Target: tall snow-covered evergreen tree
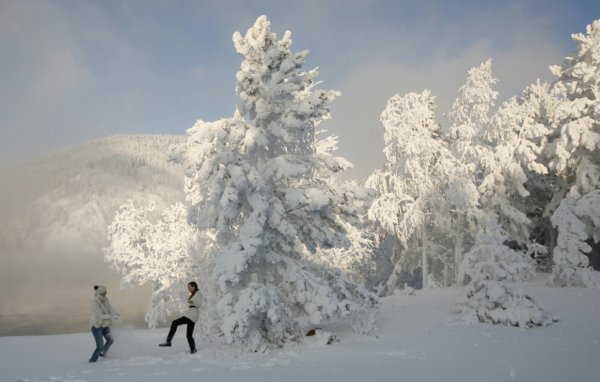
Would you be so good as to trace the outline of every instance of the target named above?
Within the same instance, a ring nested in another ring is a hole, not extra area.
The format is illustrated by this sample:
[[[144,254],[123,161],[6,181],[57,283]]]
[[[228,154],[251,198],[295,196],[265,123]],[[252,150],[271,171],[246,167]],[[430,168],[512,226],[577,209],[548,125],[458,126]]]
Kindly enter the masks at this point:
[[[458,94],[448,115],[452,124],[446,137],[450,143],[456,157],[463,163],[469,164],[471,173],[478,185],[483,178],[485,169],[489,166],[488,162],[491,158],[489,147],[484,144],[482,131],[489,125],[494,102],[498,94],[492,87],[497,81],[492,74],[492,63],[491,59],[469,70],[465,84],[458,90]]]
[[[519,214],[504,214],[503,226],[509,230],[511,239],[526,247],[530,255],[536,257],[540,269],[547,271],[549,266],[548,254],[555,242],[555,231],[552,227],[548,210],[554,196],[554,186],[557,182],[556,176],[548,169],[547,148],[547,136],[552,130],[557,102],[550,92],[549,85],[538,82],[527,87],[519,97],[514,97],[504,103],[492,119],[491,127],[486,133],[486,139],[493,145],[500,147],[497,151],[506,153],[503,173],[510,191],[503,199],[500,195],[501,205],[509,205],[526,216],[527,221]],[[515,216],[512,222],[505,216]]]
[[[332,181],[334,174],[347,168],[348,162],[316,147],[315,130],[322,120],[329,118],[329,105],[340,93],[316,89],[318,70],[303,70],[307,52],[291,53],[291,32],[286,32],[280,40],[271,32],[269,21],[263,15],[246,34],[235,33],[233,39],[237,52],[244,58],[237,76],[237,90],[240,98],[235,117],[207,123],[200,121],[188,131],[188,142],[179,149],[179,158],[184,165],[186,174],[186,194],[191,204],[190,219],[199,230],[214,231],[216,252],[213,276],[222,295],[216,307],[222,321],[221,328],[228,342],[244,344],[255,350],[297,338],[305,326],[334,318],[358,316],[375,307],[377,302],[372,295],[349,280],[341,272],[302,260],[308,253],[323,248],[350,245],[343,224],[358,221],[355,193],[344,190]],[[371,326],[363,322],[356,326],[362,329]]]
[[[514,97],[507,101],[494,113],[489,124],[483,132],[486,142],[493,150],[493,159],[480,186],[482,207],[494,209],[497,213],[502,225],[509,235],[509,239],[516,242],[522,246],[531,246],[530,233],[529,227],[531,222],[525,213],[526,205],[520,200],[525,200],[530,195],[527,183],[531,174],[545,175],[548,171],[540,157],[545,143],[545,137],[549,130],[546,126],[544,120],[540,120],[540,113],[545,111],[541,109],[545,106],[552,107],[545,102],[549,99],[546,85],[535,84],[528,87],[523,93],[521,97]]]
[[[436,215],[436,225],[441,233],[443,233],[446,240],[440,242],[450,252],[448,261],[451,266],[445,272],[443,276],[446,281],[443,285],[462,285],[464,280],[460,276],[460,266],[464,254],[474,244],[478,221],[480,215],[479,192],[472,179],[468,175],[467,165],[455,160],[456,165],[452,176],[442,193],[442,203]]]
[[[460,87],[452,108],[448,115],[451,125],[445,136],[457,163],[452,181],[446,191],[446,196],[448,204],[446,215],[453,224],[454,235],[452,235],[455,271],[454,275],[457,283],[461,284],[459,267],[462,262],[462,256],[474,242],[477,231],[477,219],[481,206],[481,185],[484,179],[494,165],[492,148],[485,142],[483,133],[489,125],[494,102],[498,94],[492,87],[497,81],[492,74],[492,63],[490,59],[480,65],[469,70],[465,84]]]
[[[591,278],[588,272],[588,259],[586,255],[591,249],[587,241],[599,242],[600,238],[600,228],[598,216],[600,209],[600,103],[600,19],[587,26],[587,34],[576,34],[572,36],[577,45],[576,51],[571,56],[566,57],[562,65],[550,67],[552,71],[558,78],[552,89],[558,100],[558,105],[555,111],[556,129],[550,136],[551,168],[561,180],[557,195],[564,196],[552,216],[553,225],[558,228],[558,241],[553,253],[554,268],[551,282],[557,285],[590,285]]]
[[[460,266],[464,253],[473,245],[477,230],[477,218],[480,213],[480,191],[479,187],[488,169],[492,167],[490,161],[492,154],[490,149],[483,140],[482,130],[489,125],[491,110],[494,101],[497,97],[497,92],[491,87],[498,81],[492,76],[490,59],[479,66],[470,69],[465,83],[459,89],[451,110],[447,115],[451,125],[444,136],[454,159],[455,165],[450,180],[446,186],[444,193],[446,204],[442,206],[439,216],[441,227],[445,227],[450,241],[452,250],[453,278],[456,283],[460,285],[464,282],[460,278]]]
[[[471,182],[477,190],[478,207],[481,214],[497,217],[508,235],[507,240],[513,241],[525,246],[529,243],[529,220],[516,199],[530,195],[525,186],[528,179],[526,169],[542,173],[546,171],[545,167],[536,161],[542,146],[543,137],[546,130],[543,124],[533,122],[529,116],[531,108],[527,98],[514,98],[505,103],[496,111],[491,110],[497,94],[492,87],[496,82],[492,75],[492,65],[490,59],[479,66],[471,69],[464,86],[460,88],[458,96],[449,115],[453,124],[447,137],[451,144],[456,158],[463,164],[461,177],[466,177],[465,182]],[[477,231],[467,231],[469,239],[474,240]],[[469,224],[471,229],[477,225]]]
[[[373,198],[372,193],[367,188],[359,186],[355,180],[346,182],[340,185],[344,191],[352,194],[356,194],[358,200],[364,200],[364,202],[357,204],[357,209],[360,222],[355,222],[351,223],[347,222],[343,223],[346,234],[350,241],[350,245],[346,247],[341,247],[323,248],[315,253],[306,253],[306,260],[332,268],[337,268],[356,282],[371,288],[375,282],[379,282],[375,280],[376,265],[374,256],[376,249],[376,233],[367,219],[368,209]]]
[[[468,250],[459,264],[458,282],[465,282],[465,300],[458,305],[459,311],[464,315],[484,321],[523,326],[546,324],[542,311],[532,299],[521,292],[518,285],[533,267],[525,255],[508,248],[507,241],[513,240],[523,244],[528,242],[529,236],[528,227],[529,221],[524,213],[515,206],[514,195],[525,197],[528,193],[524,186],[527,179],[522,164],[541,170],[541,166],[535,167],[535,145],[529,140],[529,136],[538,137],[545,131],[540,128],[534,129],[519,122],[524,117],[515,114],[519,104],[514,100],[507,103],[499,110],[492,114],[493,101],[498,94],[491,87],[496,81],[492,76],[490,59],[478,67],[470,70],[466,83],[460,90],[450,115],[453,124],[448,137],[457,159],[463,166],[458,177],[471,185],[462,190],[476,189],[475,195],[466,200],[477,201],[477,207],[470,203],[469,223],[464,245],[458,246]],[[529,160],[521,163],[522,156]],[[473,191],[464,193],[472,196]]]
[[[433,242],[428,236],[433,233],[434,214],[439,210],[441,202],[440,193],[454,169],[451,155],[440,138],[439,126],[435,119],[435,99],[428,90],[419,94],[410,93],[403,96],[395,95],[388,100],[385,110],[381,113],[381,121],[385,129],[384,138],[385,143],[384,152],[386,159],[383,170],[374,172],[367,180],[366,185],[377,190],[380,194],[370,207],[369,218],[376,222],[384,231],[397,237],[403,248],[394,252],[393,269],[387,281],[388,292],[396,287],[400,273],[420,268],[422,285],[426,289],[430,276],[429,267],[434,249]]]

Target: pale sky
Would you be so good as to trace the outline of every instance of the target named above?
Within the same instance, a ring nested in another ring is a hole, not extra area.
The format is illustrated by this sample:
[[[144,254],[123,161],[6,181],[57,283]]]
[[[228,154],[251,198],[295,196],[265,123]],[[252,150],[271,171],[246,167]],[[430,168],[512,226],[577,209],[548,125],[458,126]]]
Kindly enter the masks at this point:
[[[294,51],[310,50],[307,69],[319,66],[321,88],[339,90],[343,94],[332,107],[332,120],[323,125],[339,136],[340,153],[356,165],[349,175],[361,178],[382,165],[383,129],[378,119],[387,99],[395,94],[430,89],[437,97],[439,115],[447,111],[469,68],[492,57],[502,101],[516,94],[539,77],[545,81],[553,79],[546,67],[559,63],[575,47],[570,34],[584,32],[586,25],[600,16],[600,1],[434,1],[318,0],[270,1],[46,0],[0,0],[0,164],[13,164],[28,157],[71,146],[92,139],[118,133],[182,134],[198,119],[208,121],[232,115],[236,103],[235,76],[242,59],[234,51],[231,36],[236,30],[245,33],[259,15],[266,14],[278,36],[291,29]]]

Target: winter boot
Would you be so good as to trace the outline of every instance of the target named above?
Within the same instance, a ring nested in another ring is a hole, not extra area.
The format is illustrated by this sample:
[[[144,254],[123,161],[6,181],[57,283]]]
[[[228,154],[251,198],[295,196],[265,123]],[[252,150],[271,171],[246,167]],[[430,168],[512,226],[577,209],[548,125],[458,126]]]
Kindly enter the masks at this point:
[[[197,352],[196,345],[195,347],[195,342],[193,338],[189,338],[188,341],[190,348],[190,354],[193,354]]]
[[[159,344],[160,347],[171,347],[171,339],[168,339],[164,342]]]

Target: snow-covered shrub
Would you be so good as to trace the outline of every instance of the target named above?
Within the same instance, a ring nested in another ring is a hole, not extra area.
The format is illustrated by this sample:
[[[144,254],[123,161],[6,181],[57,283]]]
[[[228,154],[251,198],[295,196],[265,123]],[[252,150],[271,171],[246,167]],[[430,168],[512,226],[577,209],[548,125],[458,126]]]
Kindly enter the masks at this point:
[[[470,322],[487,322],[524,327],[528,327],[549,324],[551,321],[533,299],[522,291],[518,284],[532,272],[532,264],[519,253],[503,245],[507,235],[502,233],[502,227],[492,218],[487,218],[481,228],[477,236],[475,245],[466,253],[461,265],[461,277],[467,281],[464,291],[464,297],[455,308],[463,320]]]
[[[599,204],[593,206],[585,203],[586,199],[582,198],[583,203],[576,205],[576,202],[567,197],[562,200],[559,207],[552,216],[552,224],[558,229],[558,235],[557,244],[553,252],[553,261],[554,265],[550,280],[550,285],[561,286],[591,287],[595,283],[589,267],[589,259],[585,254],[590,252],[591,248],[587,242],[588,234],[586,230],[586,224],[577,215],[577,211],[583,215],[591,212],[596,220],[600,214]],[[589,194],[591,197],[586,200],[592,201],[595,199],[600,200],[597,195]]]

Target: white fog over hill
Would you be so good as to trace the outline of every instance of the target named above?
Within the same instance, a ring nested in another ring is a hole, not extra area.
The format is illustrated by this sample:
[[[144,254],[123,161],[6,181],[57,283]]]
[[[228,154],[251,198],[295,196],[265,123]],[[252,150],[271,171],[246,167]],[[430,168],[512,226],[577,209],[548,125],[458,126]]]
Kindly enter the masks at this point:
[[[106,230],[119,206],[131,198],[138,206],[154,201],[159,207],[183,200],[183,172],[179,165],[168,159],[169,146],[182,141],[184,136],[150,135],[117,135],[93,141],[38,158],[4,172],[0,179],[0,304],[2,308],[0,315],[0,334],[72,332],[87,329],[89,304],[93,283],[102,283],[107,285],[115,305],[120,307],[125,315],[125,322],[141,323],[148,295],[143,289],[119,292],[118,278],[103,261],[102,249],[106,244]]]

